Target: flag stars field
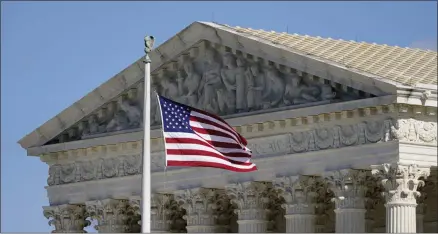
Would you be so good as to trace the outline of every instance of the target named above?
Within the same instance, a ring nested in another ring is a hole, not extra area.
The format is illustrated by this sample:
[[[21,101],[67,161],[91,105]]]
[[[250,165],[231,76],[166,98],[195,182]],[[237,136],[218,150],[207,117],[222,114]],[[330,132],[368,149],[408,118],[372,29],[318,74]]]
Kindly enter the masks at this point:
[[[221,118],[212,114],[176,102],[158,95],[159,102],[161,109],[163,128],[163,134],[165,141],[166,162],[167,166],[206,167],[211,167],[240,172],[248,172],[257,170],[256,165],[250,162],[252,155],[251,151],[246,147],[247,141]]]

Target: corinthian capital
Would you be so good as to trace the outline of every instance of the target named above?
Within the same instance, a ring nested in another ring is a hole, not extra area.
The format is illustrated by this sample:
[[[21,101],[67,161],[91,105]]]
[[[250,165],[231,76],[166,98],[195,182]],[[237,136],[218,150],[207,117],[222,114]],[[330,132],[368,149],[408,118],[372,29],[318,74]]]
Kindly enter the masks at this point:
[[[107,199],[103,200],[91,201],[86,202],[86,210],[89,216],[94,220],[98,220],[98,225],[95,226],[96,230],[99,230],[99,232],[109,233],[116,232],[126,232],[130,230],[128,210],[129,210],[129,200]]]
[[[87,233],[84,231],[84,227],[91,225],[90,221],[86,220],[85,210],[85,206],[81,205],[74,205],[64,204],[66,205],[54,206],[49,206],[43,207],[44,211],[44,216],[48,219],[52,219],[49,221],[49,225],[53,225],[56,229],[51,233]]]
[[[421,168],[416,165],[404,165],[397,163],[393,164],[384,164],[373,169],[372,173],[380,179],[385,190],[384,194],[387,205],[392,204],[403,203],[416,204],[416,198],[421,195],[417,188],[424,186],[424,181],[419,178],[427,178],[430,173],[430,168]]]
[[[271,192],[272,184],[267,182],[260,182],[256,181],[254,182],[246,182],[233,184],[226,186],[227,193],[230,198],[232,203],[236,205],[238,209],[242,210],[245,209],[263,209],[267,208],[269,200],[268,198]]]
[[[274,187],[280,191],[280,196],[283,197],[286,203],[282,207],[286,209],[286,214],[305,213],[314,213],[314,211],[317,195],[318,197],[318,189],[323,186],[322,182],[318,177],[312,176],[294,176],[290,177],[286,177],[278,178],[274,181]]]
[[[334,199],[337,208],[364,208],[365,204],[364,204],[367,188],[365,183],[366,179],[366,170],[361,170],[345,169],[343,170],[333,171],[326,174],[325,178],[327,181],[329,189],[333,191],[334,195]]]
[[[220,208],[224,198],[225,192],[224,190],[215,189],[209,188],[197,188],[195,189],[191,189],[179,191],[175,192],[175,200],[185,209],[187,213],[184,217],[187,221],[187,226],[212,226],[216,225],[217,211]]]
[[[173,213],[177,210],[177,205],[174,199],[174,194],[163,194],[157,193],[152,195],[151,200],[151,212],[152,226],[152,230],[163,231],[170,231],[170,227],[172,223],[172,219],[171,217]]]

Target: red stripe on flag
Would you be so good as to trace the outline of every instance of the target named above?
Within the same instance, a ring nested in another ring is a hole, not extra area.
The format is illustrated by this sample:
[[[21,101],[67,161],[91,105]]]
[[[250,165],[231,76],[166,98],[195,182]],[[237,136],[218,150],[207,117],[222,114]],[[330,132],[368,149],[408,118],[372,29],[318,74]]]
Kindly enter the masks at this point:
[[[219,168],[231,171],[240,172],[249,172],[256,171],[257,167],[255,166],[247,169],[243,169],[230,166],[218,163],[209,162],[197,161],[182,161],[168,160],[167,162],[167,166],[186,167],[206,167]]]

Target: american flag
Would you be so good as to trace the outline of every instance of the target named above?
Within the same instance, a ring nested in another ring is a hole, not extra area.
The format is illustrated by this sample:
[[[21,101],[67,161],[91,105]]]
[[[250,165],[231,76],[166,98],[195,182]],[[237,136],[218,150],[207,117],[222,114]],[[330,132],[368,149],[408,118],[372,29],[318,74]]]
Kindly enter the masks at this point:
[[[252,154],[250,150],[246,147],[247,141],[229,125],[219,117],[201,110],[179,103],[158,95],[161,112],[163,133],[165,141],[166,161],[166,166],[191,167],[210,167],[239,172],[248,172],[257,170],[256,165],[250,162]]]

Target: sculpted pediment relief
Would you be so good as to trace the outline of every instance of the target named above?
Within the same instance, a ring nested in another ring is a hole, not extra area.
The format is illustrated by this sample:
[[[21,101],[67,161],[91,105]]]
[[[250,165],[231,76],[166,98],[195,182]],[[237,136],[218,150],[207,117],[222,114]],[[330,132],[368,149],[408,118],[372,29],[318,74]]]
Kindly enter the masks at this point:
[[[286,66],[276,64],[258,57],[238,51],[234,51],[221,45],[213,45],[206,41],[199,43],[168,63],[155,70],[152,74],[152,90],[173,100],[223,116],[230,116],[238,113],[251,115],[257,113],[301,106],[324,104],[358,99],[373,96],[361,91],[352,89],[319,77],[311,76]],[[78,123],[47,144],[84,139],[114,132],[138,130],[142,125],[143,83],[135,85],[121,95]],[[160,114],[156,96],[152,92],[151,101],[151,118],[152,126],[158,126],[160,122]]]

